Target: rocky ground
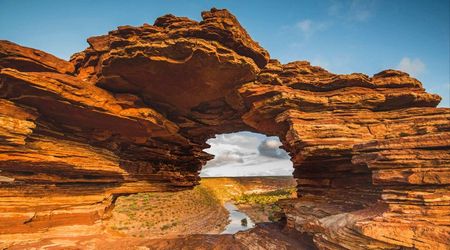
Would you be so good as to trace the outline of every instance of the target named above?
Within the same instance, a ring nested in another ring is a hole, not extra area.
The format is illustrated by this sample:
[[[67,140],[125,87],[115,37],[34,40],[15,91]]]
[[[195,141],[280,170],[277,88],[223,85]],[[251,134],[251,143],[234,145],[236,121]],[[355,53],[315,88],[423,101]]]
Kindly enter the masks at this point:
[[[147,239],[196,234],[218,234],[223,231],[228,223],[228,212],[223,208],[223,203],[227,201],[233,201],[242,211],[247,212],[250,218],[256,222],[265,222],[274,221],[273,214],[280,211],[275,202],[282,198],[290,198],[295,191],[294,186],[294,181],[292,177],[255,177],[247,178],[203,178],[200,185],[191,190],[176,192],[141,193],[118,198],[110,219],[105,221],[106,230],[114,235],[138,237]]]
[[[177,249],[190,250],[251,250],[255,249],[274,250],[312,250],[316,249],[310,236],[293,231],[283,231],[281,224],[268,223],[270,224],[261,224],[251,230],[230,235],[197,234],[191,235],[173,236],[156,239],[116,236],[109,234],[99,234],[82,237],[67,237],[51,238],[43,240],[37,243],[21,244],[8,248],[10,250],[35,249],[62,250],[77,250],[81,249],[98,250],[121,250],[125,249],[148,250],[173,250]]]
[[[295,182],[292,177],[247,177],[230,178],[203,178],[200,185],[191,190],[175,192],[163,192],[141,193],[118,198],[111,213],[111,218],[104,221],[103,226],[104,230],[94,235],[79,237],[70,236],[50,238],[33,243],[15,245],[7,249],[103,249],[107,250],[124,249],[158,249],[162,250],[183,249],[275,249],[314,249],[312,240],[309,236],[283,230],[283,222],[276,218],[272,217],[274,211],[280,208],[275,204],[279,199],[288,198],[295,192],[294,186]],[[223,203],[230,200],[251,217],[251,219],[259,223],[255,228],[232,235],[220,235],[228,223],[228,212],[223,208]],[[263,223],[269,221],[279,221],[275,223]]]

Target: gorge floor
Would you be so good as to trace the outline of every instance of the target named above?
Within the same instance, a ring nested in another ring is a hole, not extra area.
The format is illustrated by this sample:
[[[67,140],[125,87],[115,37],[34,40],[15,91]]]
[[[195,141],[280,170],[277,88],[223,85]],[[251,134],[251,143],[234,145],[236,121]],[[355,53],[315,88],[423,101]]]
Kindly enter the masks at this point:
[[[280,210],[275,203],[279,200],[295,196],[295,180],[291,177],[228,177],[224,178],[203,178],[200,185],[191,190],[176,192],[163,192],[141,193],[118,198],[112,211],[110,219],[104,221],[102,226],[103,230],[95,235],[71,237],[66,236],[47,239],[32,243],[16,245],[8,249],[159,249],[250,249],[258,248],[271,249],[315,249],[310,238],[306,236],[283,231],[283,225],[275,215]],[[237,232],[235,227],[236,221],[230,216],[225,207],[230,204],[249,220],[250,224],[239,228],[244,231]],[[253,221],[257,223],[255,228],[251,225]],[[232,232],[226,229],[233,228]]]
[[[106,229],[113,234],[145,238],[157,238],[173,236],[197,234],[218,234],[224,231],[229,222],[229,214],[225,208],[226,203],[235,203],[238,209],[247,213],[251,220],[259,223],[270,221],[277,209],[275,203],[279,198],[287,198],[295,193],[293,177],[236,177],[234,178],[203,178],[200,185],[191,190],[176,192],[165,192],[143,193],[118,198],[110,219],[105,222]]]

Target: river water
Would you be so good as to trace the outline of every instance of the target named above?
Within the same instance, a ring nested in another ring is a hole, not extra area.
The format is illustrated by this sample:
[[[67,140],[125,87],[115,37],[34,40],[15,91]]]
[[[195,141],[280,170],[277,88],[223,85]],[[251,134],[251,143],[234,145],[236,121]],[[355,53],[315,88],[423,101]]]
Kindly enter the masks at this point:
[[[233,203],[229,202],[225,202],[224,207],[228,210],[229,214],[229,218],[230,222],[229,223],[225,229],[221,234],[234,234],[238,232],[239,231],[244,231],[254,227],[255,225],[253,221],[244,213],[239,211],[238,209]],[[247,225],[245,225],[245,226],[241,224],[241,220],[245,218],[246,220],[247,218]]]

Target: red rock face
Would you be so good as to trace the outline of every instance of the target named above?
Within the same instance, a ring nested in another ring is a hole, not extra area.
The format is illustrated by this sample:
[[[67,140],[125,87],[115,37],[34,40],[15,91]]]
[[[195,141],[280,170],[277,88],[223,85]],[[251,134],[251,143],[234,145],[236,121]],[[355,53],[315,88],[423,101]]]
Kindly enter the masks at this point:
[[[235,87],[252,80],[259,71],[259,67],[263,67],[267,62],[269,56],[267,52],[252,40],[233,15],[226,11],[213,9],[209,12],[202,12],[203,21],[199,23],[185,18],[181,18],[168,15],[158,18],[153,26],[147,25],[139,27],[123,26],[105,36],[94,37],[87,40],[91,46],[85,51],[73,57],[79,76],[85,76],[94,80],[97,86],[115,92],[134,93],[142,97],[144,101],[156,105],[168,105],[179,112],[188,112],[199,104],[221,98]]]
[[[337,75],[305,62],[294,62],[283,65],[269,57],[268,53],[255,42],[227,10],[213,10],[202,13],[203,21],[199,22],[169,15],[158,18],[154,24],[138,27],[122,26],[106,35],[87,39],[91,47],[74,55],[69,63],[44,52],[0,41],[0,241],[7,246],[26,233],[27,242],[47,235],[90,234],[99,220],[107,218],[109,209],[118,195],[149,191],[174,191],[194,187],[198,182],[198,173],[204,163],[213,157],[202,151],[207,147],[206,140],[216,134],[246,130],[279,136],[292,158],[298,185],[298,199],[283,201],[288,227],[312,235],[317,246],[322,249],[398,249],[402,247],[425,249],[444,249],[450,245],[450,108],[435,108],[441,97],[426,92],[419,81],[400,71],[387,70],[370,77],[363,74]]]

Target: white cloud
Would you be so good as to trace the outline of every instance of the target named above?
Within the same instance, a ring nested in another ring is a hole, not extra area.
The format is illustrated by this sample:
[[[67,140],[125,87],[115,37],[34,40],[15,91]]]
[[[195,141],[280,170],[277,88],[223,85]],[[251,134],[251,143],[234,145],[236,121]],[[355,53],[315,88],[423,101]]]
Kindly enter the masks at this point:
[[[298,22],[296,26],[302,31],[305,32],[309,32],[311,31],[312,21],[308,19],[304,20],[303,20],[299,22]]]
[[[282,144],[278,138],[269,138],[260,143],[258,147],[259,154],[265,156],[282,159],[288,159],[290,158],[288,154],[287,154],[285,150],[278,148],[283,145]]]
[[[302,35],[295,42],[291,42],[288,46],[298,49],[305,49],[304,47],[310,42],[310,38],[314,37],[318,33],[323,32],[329,29],[333,26],[340,26],[344,24],[350,24],[364,22],[375,16],[378,4],[376,0],[349,0],[345,1],[341,0],[331,0],[328,9],[328,15],[319,20],[315,20],[308,18],[300,20],[293,24],[282,27],[282,31],[287,33],[291,36],[297,34]]]
[[[373,15],[373,11],[374,1],[358,1],[354,0],[351,4],[350,9],[351,16],[354,20],[362,22],[367,20]]]
[[[336,17],[347,21],[354,22],[363,22],[368,20],[375,15],[377,7],[377,0],[353,0],[349,1],[335,0],[331,2],[328,8],[328,15]]]
[[[204,177],[230,176],[287,176],[292,175],[293,169],[291,160],[286,159],[278,160],[266,161],[255,164],[244,166],[236,164],[230,164],[224,165],[220,167],[210,168],[206,168],[201,172],[201,176]]]
[[[226,151],[222,153],[215,156],[216,157],[208,162],[208,167],[211,167],[220,166],[224,164],[233,163],[244,163],[244,159],[243,159],[245,155],[237,152],[230,151]]]
[[[418,58],[410,59],[412,58],[407,57],[403,57],[397,67],[397,69],[408,73],[411,75],[416,77],[423,73],[426,69],[426,65]]]
[[[325,22],[319,22],[308,19],[304,19],[296,23],[295,27],[299,30],[301,31],[304,36],[304,37],[308,38],[318,31],[322,31],[326,29],[329,25]]]
[[[280,149],[281,143],[277,137],[267,137],[263,135],[247,132],[239,132],[241,133],[224,134],[218,135],[214,138],[208,140],[207,143],[212,146],[204,151],[214,155],[214,159],[210,160],[202,169],[200,176],[256,176],[279,175],[291,175],[293,170],[292,163],[284,150]]]

